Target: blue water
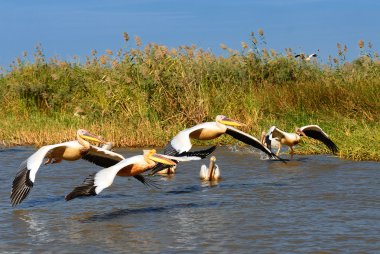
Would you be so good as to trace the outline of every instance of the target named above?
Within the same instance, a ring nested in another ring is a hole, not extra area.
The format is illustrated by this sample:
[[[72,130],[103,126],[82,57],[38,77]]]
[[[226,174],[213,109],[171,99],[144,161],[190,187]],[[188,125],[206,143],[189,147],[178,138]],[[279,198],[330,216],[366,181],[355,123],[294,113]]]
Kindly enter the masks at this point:
[[[177,174],[171,177],[153,176],[160,188],[148,188],[132,178],[118,177],[112,186],[96,197],[80,198],[67,202],[63,198],[88,175],[100,169],[85,161],[68,162],[40,167],[33,190],[25,201],[13,209],[9,201],[11,184],[20,163],[37,149],[30,147],[17,147],[1,150],[0,191],[0,247],[1,253],[39,253],[44,252],[67,253],[276,253],[380,253],[380,162],[356,162],[335,158],[328,155],[308,156],[297,155],[286,164],[276,161],[260,160],[261,155],[249,149],[234,150],[229,147],[218,147],[214,154],[221,169],[222,180],[212,184],[202,182],[198,177],[201,164],[208,164],[208,159],[178,164]],[[141,149],[127,149],[118,151],[127,157],[141,153]]]

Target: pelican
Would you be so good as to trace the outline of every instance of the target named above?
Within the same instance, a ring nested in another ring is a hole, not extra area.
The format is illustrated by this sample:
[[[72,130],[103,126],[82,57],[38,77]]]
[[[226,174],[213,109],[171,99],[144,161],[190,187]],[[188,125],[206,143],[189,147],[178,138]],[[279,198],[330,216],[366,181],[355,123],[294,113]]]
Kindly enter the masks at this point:
[[[172,166],[164,169],[157,172],[157,174],[162,175],[172,175],[176,173],[176,165],[174,166]]]
[[[220,177],[220,170],[218,166],[218,165],[215,164],[216,159],[213,155],[210,159],[210,163],[208,169],[206,165],[202,165],[200,172],[200,179],[207,181],[209,181],[218,180]]]
[[[111,142],[106,142],[99,148],[95,146],[92,146],[93,150],[92,148],[87,154],[82,157],[82,159],[86,160],[100,166],[104,168],[112,166],[116,164],[122,160],[126,158],[120,154],[113,151],[113,143]],[[139,181],[145,185],[152,187],[158,187],[154,181],[139,174],[133,176],[135,179]],[[103,153],[102,154],[103,150],[107,150],[107,152]]]
[[[315,53],[308,55],[307,57],[302,53],[303,54],[299,54],[295,55],[295,58],[300,57],[302,60],[309,61],[314,57],[317,57],[317,54]]]
[[[282,144],[289,146],[291,151],[289,152],[294,155],[294,151],[293,147],[299,143],[302,136],[306,136],[323,142],[335,155],[338,151],[338,147],[336,145],[321,128],[317,125],[308,125],[300,128],[296,128],[296,133],[291,133],[285,132],[279,129],[275,126],[272,126],[269,130],[267,134],[263,133],[261,140],[270,150],[273,141],[278,142],[278,149],[275,155],[278,155]]]
[[[197,156],[204,158],[215,150],[216,146],[214,146],[206,150],[194,152],[189,152],[192,146],[191,139],[205,140],[209,140],[217,138],[223,134],[228,134],[236,139],[254,147],[264,152],[271,158],[279,158],[267,148],[263,145],[256,138],[233,127],[243,126],[244,124],[229,118],[223,115],[218,115],[215,120],[215,122],[207,122],[196,125],[180,132],[174,137],[172,139],[164,149],[164,154],[175,156]],[[152,175],[166,167],[167,166],[159,164],[152,169]]]
[[[91,175],[85,179],[82,185],[75,187],[74,190],[65,197],[65,200],[68,201],[77,197],[82,196],[90,196],[97,195],[104,189],[110,186],[113,182],[116,176],[126,176],[124,177],[134,176],[144,172],[156,165],[156,162],[172,166],[177,165],[173,160],[179,161],[196,160],[200,159],[200,157],[183,157],[179,158],[165,155],[157,154],[155,149],[151,150],[144,150],[143,155],[138,155],[125,159],[110,167],[101,170],[96,173]]]
[[[44,159],[47,158],[45,165],[52,163],[59,163],[63,160],[74,161],[82,158],[102,167],[108,167],[125,158],[122,155],[91,145],[89,141],[100,143],[106,143],[101,138],[83,129],[77,130],[77,140],[51,145],[44,146],[40,148],[20,165],[19,170],[13,181],[11,195],[10,197],[12,206],[19,204],[27,197],[33,186],[35,181],[37,171],[38,171]],[[145,184],[149,183],[141,176],[135,178]]]

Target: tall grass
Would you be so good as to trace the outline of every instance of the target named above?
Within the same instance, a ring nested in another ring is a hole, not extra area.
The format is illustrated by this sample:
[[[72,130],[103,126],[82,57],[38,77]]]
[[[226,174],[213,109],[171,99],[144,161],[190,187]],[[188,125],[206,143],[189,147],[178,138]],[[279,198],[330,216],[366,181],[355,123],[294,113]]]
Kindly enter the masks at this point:
[[[338,44],[338,55],[331,58],[328,64],[294,58],[292,50],[288,49],[282,54],[266,48],[263,30],[256,36],[252,34],[250,43],[242,42],[242,49],[236,50],[220,45],[226,51],[222,57],[192,45],[169,49],[165,46],[149,43],[142,47],[141,38],[135,37],[135,45],[130,45],[129,36],[125,34],[125,47],[115,52],[109,50],[100,55],[94,50],[84,63],[77,61],[63,61],[56,58],[46,59],[39,44],[33,55],[34,59],[30,60],[26,53],[12,64],[12,70],[2,74],[0,78],[0,105],[1,109],[0,138],[6,145],[31,144],[40,145],[72,139],[77,128],[87,128],[113,141],[119,146],[163,146],[178,131],[204,121],[211,121],[219,114],[225,114],[248,124],[243,130],[256,136],[273,125],[291,132],[295,127],[310,124],[319,124],[341,148],[339,156],[359,160],[380,160],[379,130],[380,92],[380,62],[371,45],[360,41],[359,46],[362,56],[351,62],[346,62],[347,47]],[[328,152],[324,147],[308,139],[297,151],[311,153]],[[226,136],[218,141],[223,144],[236,142]]]

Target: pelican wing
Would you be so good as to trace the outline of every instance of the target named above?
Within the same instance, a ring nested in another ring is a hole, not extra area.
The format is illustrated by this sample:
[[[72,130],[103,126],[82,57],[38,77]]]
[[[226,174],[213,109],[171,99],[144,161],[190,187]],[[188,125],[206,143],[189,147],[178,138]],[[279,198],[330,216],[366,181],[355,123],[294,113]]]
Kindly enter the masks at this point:
[[[195,158],[196,160],[205,158],[206,157],[213,152],[216,148],[216,146],[213,146],[207,149],[203,150],[184,152],[180,154],[172,147],[170,143],[165,147],[164,151],[164,155],[167,157],[170,156],[174,156],[173,160],[177,162],[180,161],[185,161],[182,159],[177,157],[181,157],[184,156],[185,160],[189,160],[189,158]],[[153,175],[160,171],[170,167],[172,166],[160,163],[157,163],[151,170],[150,176],[151,175]]]
[[[184,156],[193,157],[193,156],[202,158],[203,159],[205,158],[213,152],[215,151],[216,147],[217,146],[213,146],[209,148],[208,149],[195,151],[184,152],[177,156]]]
[[[134,178],[142,183],[147,186],[152,187],[159,189],[160,187],[159,182],[158,184],[155,180],[151,179],[147,178],[149,177],[144,177],[144,176],[140,174],[132,176],[134,177]]]
[[[10,198],[12,206],[19,204],[27,197],[33,187],[37,171],[38,171],[44,159],[50,152],[54,152],[55,149],[59,149],[71,146],[79,146],[80,144],[76,141],[71,141],[58,144],[44,146],[40,148],[26,160],[22,162],[12,184],[12,189]]]
[[[244,143],[252,146],[262,151],[267,154],[270,158],[277,158],[281,160],[280,158],[273,153],[266,147],[257,139],[254,137],[235,128],[230,126],[227,126],[226,134],[227,134]]]
[[[308,125],[300,128],[300,130],[306,134],[306,136],[313,138],[322,142],[335,154],[338,152],[338,148],[336,145],[321,128],[317,125]]]
[[[207,166],[203,164],[201,167],[201,169],[199,175],[200,179],[205,180],[208,178],[208,170]]]
[[[95,146],[91,146],[90,150],[89,151],[86,155],[82,156],[82,159],[86,160],[95,164],[102,167],[109,167],[114,165],[123,160],[124,158],[122,155],[112,151],[102,148]]]
[[[73,191],[66,195],[65,200],[68,201],[77,197],[82,196],[90,196],[97,195],[104,189],[111,186],[118,172],[124,168],[136,163],[141,163],[145,161],[143,155],[138,155],[125,159],[110,167],[102,169],[95,174],[89,175],[80,186],[75,187]]]
[[[285,137],[284,131],[281,130],[275,126],[272,126],[269,130],[268,134],[269,133],[270,133],[269,138],[270,139],[272,140],[275,139],[278,141],[279,141],[283,138]]]
[[[205,122],[184,130],[178,133],[170,142],[171,146],[179,153],[187,152],[191,149],[192,145],[190,139],[190,134],[196,131],[199,131],[203,129],[213,129],[217,128],[215,122]]]
[[[196,156],[187,156],[183,155],[179,156],[172,156],[160,154],[160,156],[164,157],[171,160],[179,162],[189,161],[196,160],[200,160],[203,158]],[[171,167],[171,165],[168,166]]]
[[[273,149],[272,148],[273,143],[281,139],[283,135],[281,131],[275,126],[270,127],[270,128],[265,136],[265,140],[264,140],[269,150]]]

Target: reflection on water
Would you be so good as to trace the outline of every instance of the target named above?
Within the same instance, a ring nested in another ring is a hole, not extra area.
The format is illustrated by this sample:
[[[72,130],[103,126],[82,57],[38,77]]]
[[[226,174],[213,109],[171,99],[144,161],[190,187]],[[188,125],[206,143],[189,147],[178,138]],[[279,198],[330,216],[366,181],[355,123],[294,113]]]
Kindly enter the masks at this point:
[[[10,185],[20,163],[36,149],[20,147],[2,150],[0,179],[5,182],[0,187],[1,196],[0,243],[2,252],[51,252],[86,253],[90,252],[147,253],[257,253],[376,253],[380,252],[380,217],[379,208],[380,164],[373,162],[354,162],[338,159],[327,155],[313,156],[296,156],[286,163],[265,160],[261,153],[246,147],[218,147],[215,154],[218,159],[218,164],[223,170],[223,179],[217,182],[204,182],[199,179],[199,170],[202,160],[179,164],[176,175],[154,177],[160,188],[147,188],[133,179],[117,178],[112,186],[96,197],[80,198],[67,202],[63,198],[89,174],[99,168],[84,161],[73,163],[68,162],[40,168],[35,185],[29,197],[19,206],[12,208],[9,202]],[[124,155],[129,156],[140,153],[140,149],[121,150]]]

